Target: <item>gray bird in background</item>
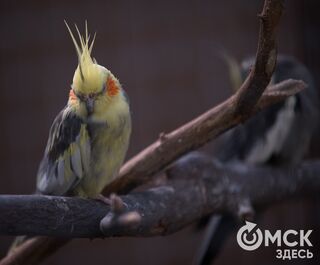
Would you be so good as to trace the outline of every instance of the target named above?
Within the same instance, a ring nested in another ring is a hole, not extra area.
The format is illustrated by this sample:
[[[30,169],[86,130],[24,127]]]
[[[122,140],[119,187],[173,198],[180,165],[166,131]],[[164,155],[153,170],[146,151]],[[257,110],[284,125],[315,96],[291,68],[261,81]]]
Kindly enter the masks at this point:
[[[245,122],[231,129],[219,137],[214,144],[214,157],[223,163],[244,163],[256,165],[283,166],[287,167],[300,163],[308,150],[311,138],[317,128],[319,116],[319,110],[318,93],[311,74],[304,65],[292,57],[283,55],[279,55],[277,61],[276,69],[272,77],[271,84],[275,84],[288,79],[303,80],[308,86],[305,90],[265,109],[255,115]],[[211,217],[207,225],[207,231],[195,263],[200,265],[210,264],[217,255],[229,233],[233,231],[236,226],[235,220],[229,216]],[[254,62],[254,58],[249,58],[243,61],[239,68],[234,60],[226,57],[229,68],[231,82],[235,88],[239,88],[241,84],[245,79],[249,72]]]

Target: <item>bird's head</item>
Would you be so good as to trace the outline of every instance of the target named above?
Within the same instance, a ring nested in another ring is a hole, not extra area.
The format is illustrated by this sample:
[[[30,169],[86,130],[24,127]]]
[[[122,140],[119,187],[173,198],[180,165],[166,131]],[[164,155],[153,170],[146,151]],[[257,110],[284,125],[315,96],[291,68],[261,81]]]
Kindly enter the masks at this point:
[[[87,22],[86,25],[85,36],[82,37],[76,25],[75,27],[79,38],[79,45],[66,21],[65,22],[77,52],[78,60],[78,65],[75,71],[69,95],[69,100],[68,104],[74,107],[79,113],[79,115],[88,117],[95,114],[99,114],[102,110],[104,108],[117,97],[120,92],[121,88],[119,81],[115,78],[111,72],[104,67],[98,64],[95,59],[91,57],[91,53],[95,38],[95,34],[90,44],[90,36],[88,35]]]

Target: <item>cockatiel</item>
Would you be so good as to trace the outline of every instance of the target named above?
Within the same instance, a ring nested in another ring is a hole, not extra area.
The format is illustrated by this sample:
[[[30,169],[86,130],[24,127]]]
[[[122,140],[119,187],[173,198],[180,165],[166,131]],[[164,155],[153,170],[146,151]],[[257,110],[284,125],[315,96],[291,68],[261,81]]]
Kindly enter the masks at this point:
[[[54,120],[49,133],[49,137],[43,158],[40,164],[37,176],[37,193],[46,195],[67,196],[77,196],[95,198],[108,201],[98,196],[106,185],[116,177],[125,157],[131,132],[131,119],[128,100],[118,80],[109,70],[98,64],[91,56],[94,39],[89,43],[87,24],[84,38],[76,27],[79,38],[79,45],[67,23],[65,23],[75,46],[78,58],[78,65],[75,71],[67,104]],[[19,245],[27,239],[24,235],[16,238],[9,250],[9,254]]]
[[[37,191],[42,194],[51,195],[66,195],[86,197],[96,197],[111,180],[116,177],[124,159],[128,146],[131,129],[131,120],[128,100],[118,80],[109,70],[98,64],[91,56],[94,39],[89,43],[87,23],[85,37],[82,37],[77,27],[76,28],[79,38],[79,45],[67,23],[65,23],[75,46],[78,58],[78,67],[75,71],[67,105],[56,117],[51,127],[46,149],[38,171],[37,180]]]
[[[271,83],[278,83],[290,78],[304,81],[308,86],[305,90],[265,109],[255,115],[245,122],[228,131],[217,139],[214,153],[214,157],[223,163],[245,163],[255,165],[266,165],[274,167],[287,167],[300,163],[308,149],[311,137],[314,133],[318,123],[319,115],[319,110],[318,93],[311,74],[306,67],[292,57],[283,55],[279,55],[277,61],[276,69],[272,77]],[[220,250],[223,243],[229,234],[237,225],[231,216],[224,216],[220,218],[211,217],[202,247],[195,264],[200,265],[207,265],[211,263]],[[252,57],[242,61],[241,67],[235,68],[235,61],[231,61],[227,58],[232,83],[238,88],[249,73],[250,69],[254,62]]]
[[[303,91],[269,107],[256,114],[247,121],[228,131],[217,139],[216,149],[214,153],[216,158],[225,163],[241,162],[253,164],[260,164],[276,166],[291,166],[300,162],[308,149],[311,136],[314,132],[318,122],[319,112],[318,92],[311,74],[305,66],[291,56],[279,55],[277,61],[276,68],[271,80],[271,84],[275,84],[290,78],[304,81],[308,87]],[[248,74],[254,62],[254,58],[248,58],[242,62],[238,75],[243,78],[237,82],[239,87]]]

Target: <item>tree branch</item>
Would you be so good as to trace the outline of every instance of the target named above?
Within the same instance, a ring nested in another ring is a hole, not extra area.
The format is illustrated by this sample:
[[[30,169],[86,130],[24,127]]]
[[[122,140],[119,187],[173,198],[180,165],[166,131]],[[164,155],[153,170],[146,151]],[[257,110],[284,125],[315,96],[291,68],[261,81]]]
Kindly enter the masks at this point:
[[[121,197],[124,204],[123,209],[119,212],[112,210],[105,204],[97,201],[73,197],[71,198],[31,195],[0,195],[0,235],[16,235],[23,234],[32,236],[37,235],[60,237],[85,237],[89,238],[119,236],[154,236],[171,234],[181,229],[202,217],[209,214],[226,213],[237,215],[243,218],[251,211],[251,206],[261,210],[264,206],[269,206],[278,201],[295,197],[315,195],[320,192],[320,161],[306,162],[299,166],[292,168],[278,168],[258,167],[240,164],[223,165],[207,155],[199,153],[192,153],[179,160],[168,172],[168,183],[163,186],[139,192],[135,192]],[[242,211],[249,208],[250,211]]]
[[[58,238],[44,237],[40,237],[38,236],[28,240],[25,242],[11,253],[4,257],[0,262],[1,265],[23,265],[27,264],[30,265],[34,264],[38,264],[46,258],[51,255],[59,249],[70,240],[68,239]]]
[[[277,53],[276,35],[275,30],[280,20],[283,8],[283,1],[279,0],[271,1],[264,1],[264,6],[262,12],[257,16],[261,19],[259,35],[258,45],[255,62],[248,76],[239,90],[237,94],[237,111],[243,115],[249,114],[259,99],[267,85],[269,84],[276,65]]]

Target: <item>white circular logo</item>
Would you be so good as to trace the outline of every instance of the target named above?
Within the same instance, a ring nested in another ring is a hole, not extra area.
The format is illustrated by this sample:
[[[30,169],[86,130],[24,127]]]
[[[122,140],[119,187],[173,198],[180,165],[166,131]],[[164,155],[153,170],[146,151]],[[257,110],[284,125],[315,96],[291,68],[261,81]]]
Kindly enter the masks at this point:
[[[240,228],[237,234],[237,241],[240,247],[248,251],[252,251],[258,248],[262,243],[263,239],[263,235],[260,229],[258,228],[253,231],[257,224],[250,222],[246,221],[246,224]]]

